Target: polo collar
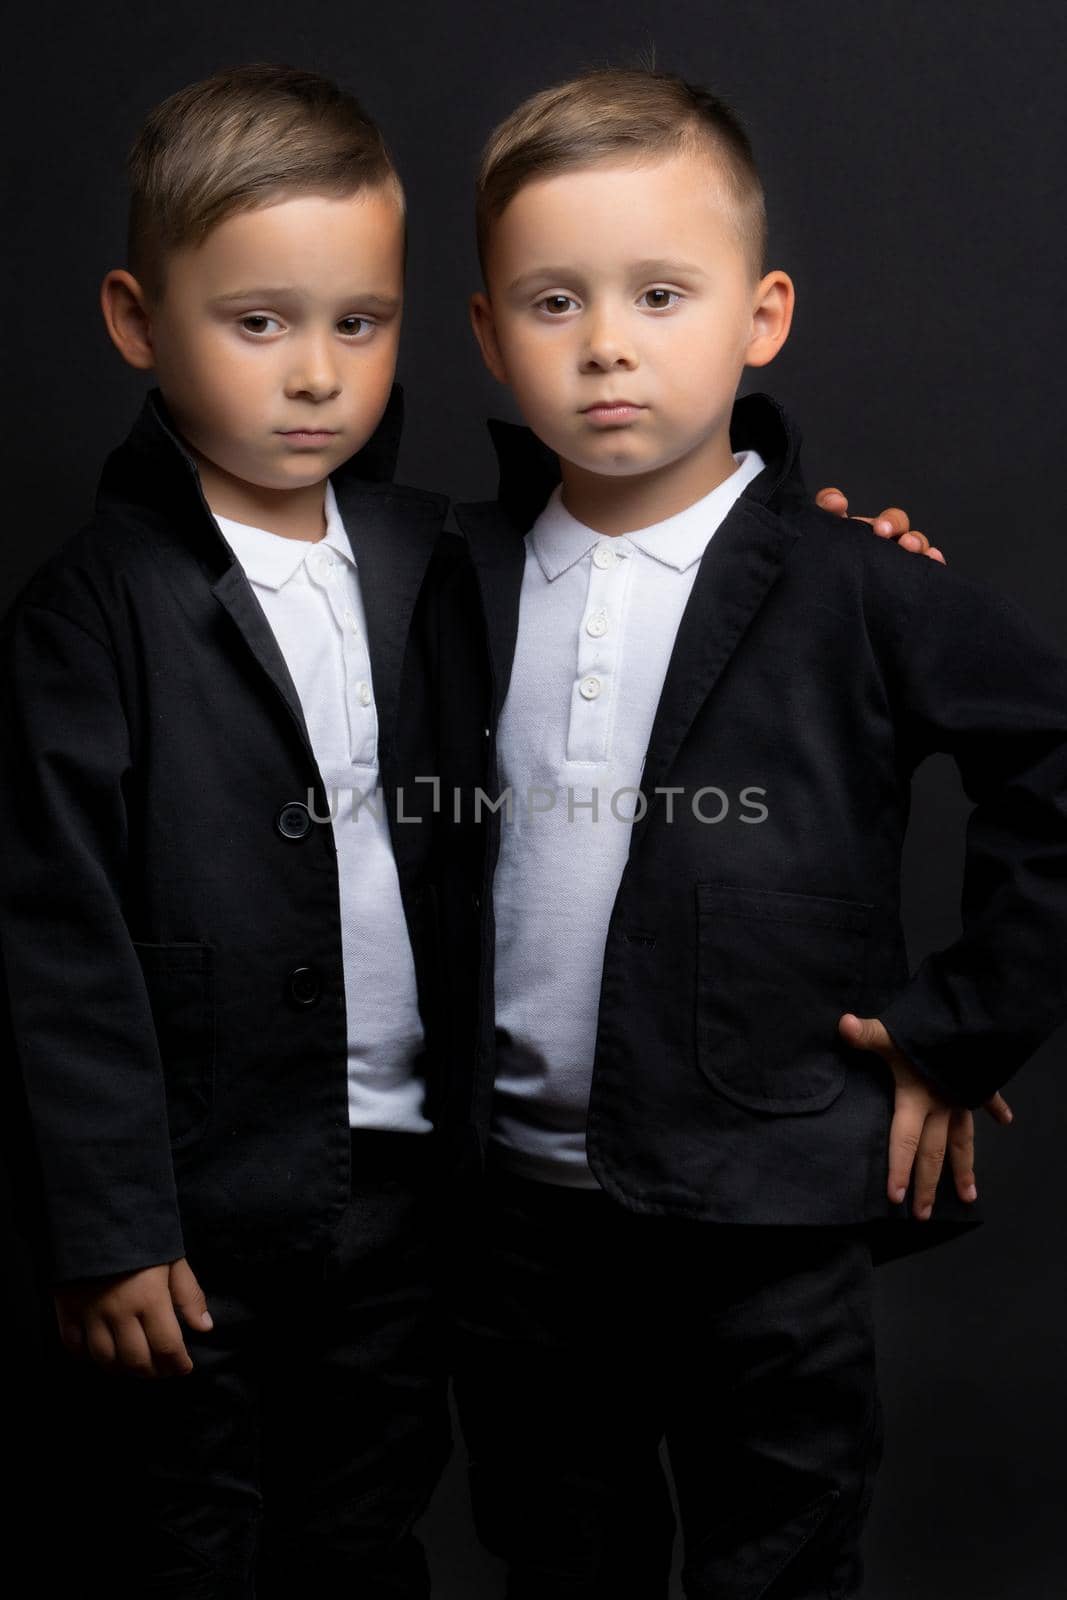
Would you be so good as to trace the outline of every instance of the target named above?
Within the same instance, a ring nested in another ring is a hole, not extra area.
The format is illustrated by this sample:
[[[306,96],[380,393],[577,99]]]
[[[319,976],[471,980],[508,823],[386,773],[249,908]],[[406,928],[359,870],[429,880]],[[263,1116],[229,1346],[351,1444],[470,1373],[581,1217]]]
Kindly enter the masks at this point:
[[[319,540],[309,540],[284,537],[264,529],[219,516],[214,517],[228,545],[233,549],[250,581],[262,587],[280,590],[304,564],[311,552],[326,547],[334,551],[355,570],[356,563],[338,507],[332,483],[327,478],[324,495],[324,508],[327,524],[326,534]]]
[[[706,495],[678,513],[646,528],[611,538],[612,548],[621,556],[630,556],[636,550],[681,574],[701,559],[708,543],[736,499],[766,466],[758,451],[751,449],[736,453],[737,469]],[[573,517],[562,503],[560,484],[555,486],[529,537],[543,573],[550,582],[581,559],[605,537]]]

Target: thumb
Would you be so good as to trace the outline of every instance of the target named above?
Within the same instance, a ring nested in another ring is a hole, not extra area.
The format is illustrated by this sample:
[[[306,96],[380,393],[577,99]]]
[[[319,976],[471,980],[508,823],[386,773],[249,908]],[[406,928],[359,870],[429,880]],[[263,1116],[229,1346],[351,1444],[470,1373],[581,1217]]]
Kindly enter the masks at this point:
[[[874,1018],[861,1018],[847,1012],[839,1019],[838,1030],[847,1043],[858,1049],[877,1051],[881,1053],[892,1046],[888,1034],[879,1020]]]
[[[210,1330],[213,1326],[213,1321],[207,1309],[205,1296],[188,1262],[184,1258],[171,1264],[169,1286],[172,1302],[188,1326],[197,1329]]]

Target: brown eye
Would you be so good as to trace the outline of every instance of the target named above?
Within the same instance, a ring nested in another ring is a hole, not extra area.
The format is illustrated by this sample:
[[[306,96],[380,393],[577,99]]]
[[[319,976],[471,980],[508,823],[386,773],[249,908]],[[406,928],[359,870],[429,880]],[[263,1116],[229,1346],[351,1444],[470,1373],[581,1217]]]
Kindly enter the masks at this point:
[[[539,303],[554,315],[565,312],[572,303],[571,297],[561,294],[546,297]]]
[[[666,309],[681,297],[674,291],[669,291],[663,288],[654,288],[644,292],[642,299],[649,304],[651,309]]]
[[[265,326],[271,319],[262,314],[251,314],[241,319],[241,325],[249,331],[255,333],[264,331]],[[250,326],[250,324],[255,324],[258,326]]]
[[[337,325],[346,334],[357,336],[361,333],[370,329],[373,325],[368,319],[357,316],[352,316],[344,319]]]

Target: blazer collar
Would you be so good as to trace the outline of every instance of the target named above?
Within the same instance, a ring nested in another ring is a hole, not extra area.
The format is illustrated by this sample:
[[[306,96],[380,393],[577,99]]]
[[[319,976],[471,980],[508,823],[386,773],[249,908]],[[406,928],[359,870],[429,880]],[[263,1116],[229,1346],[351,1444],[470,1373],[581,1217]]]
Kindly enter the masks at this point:
[[[395,752],[400,683],[409,630],[419,590],[448,509],[446,497],[392,484],[403,418],[403,390],[395,384],[382,420],[367,444],[330,476],[336,505],[359,572],[379,716],[379,758],[385,772]],[[159,389],[151,390],[129,436],[106,460],[97,495],[97,509],[130,508],[180,546],[193,549],[216,598],[281,696],[309,754],[311,748],[301,704],[278,643],[239,561],[219,529],[202,492],[196,461],[177,431]]]
[[[179,532],[184,541],[192,541],[213,564],[225,569],[235,558],[219,531],[202,492],[196,460],[179,434],[159,388],[151,389],[126,440],[107,456],[97,488],[96,507],[101,512],[121,503],[155,515]],[[330,475],[340,500],[350,486],[389,483],[393,477],[403,423],[403,392],[400,385],[394,385],[385,411],[374,434],[360,450]]]

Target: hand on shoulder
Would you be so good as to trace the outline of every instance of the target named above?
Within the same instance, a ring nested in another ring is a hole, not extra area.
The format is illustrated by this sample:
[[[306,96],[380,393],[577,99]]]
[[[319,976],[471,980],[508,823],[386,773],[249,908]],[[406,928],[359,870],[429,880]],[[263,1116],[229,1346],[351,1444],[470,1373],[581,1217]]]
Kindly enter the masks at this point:
[[[922,554],[942,564],[947,564],[941,551],[932,545],[924,534],[911,528],[907,512],[898,507],[889,507],[880,512],[877,517],[854,517],[850,519],[867,523],[878,537],[894,540],[900,548],[912,553]],[[843,492],[834,487],[825,487],[815,495],[815,503],[832,514],[845,519],[848,515],[848,501]]]

